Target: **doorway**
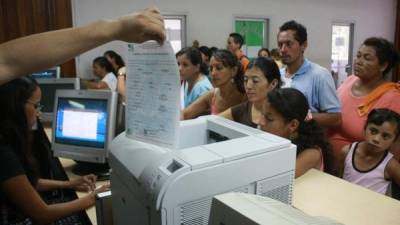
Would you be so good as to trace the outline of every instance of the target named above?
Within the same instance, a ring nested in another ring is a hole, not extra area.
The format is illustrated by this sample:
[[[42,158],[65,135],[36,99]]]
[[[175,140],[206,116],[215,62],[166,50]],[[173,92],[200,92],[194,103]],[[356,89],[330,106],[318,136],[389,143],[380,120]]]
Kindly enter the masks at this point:
[[[332,23],[332,33],[331,66],[331,72],[335,82],[336,87],[339,87],[344,81],[352,72],[353,47],[354,27],[354,23]]]

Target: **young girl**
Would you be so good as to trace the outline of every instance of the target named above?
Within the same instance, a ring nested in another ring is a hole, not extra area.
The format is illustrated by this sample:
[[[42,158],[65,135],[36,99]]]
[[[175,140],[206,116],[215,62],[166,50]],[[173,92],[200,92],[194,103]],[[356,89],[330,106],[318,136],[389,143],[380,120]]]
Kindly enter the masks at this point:
[[[188,107],[183,110],[182,115],[183,119],[191,119],[204,114],[205,113],[210,113],[214,115],[218,114],[223,111],[246,100],[245,91],[243,85],[243,71],[240,63],[234,54],[227,50],[217,50],[213,55],[210,62],[210,66],[212,81],[215,88],[209,91],[200,97]]]
[[[264,117],[260,122],[260,127],[262,130],[291,140],[293,144],[297,145],[297,151],[295,177],[299,177],[312,168],[331,173],[332,167],[331,159],[332,159],[330,146],[326,139],[322,130],[317,123],[317,122],[309,118],[309,106],[306,98],[301,92],[296,89],[290,88],[285,88],[283,89],[274,89],[267,94],[267,98],[263,113]]]
[[[48,224],[58,219],[72,214],[90,207],[95,204],[95,197],[96,193],[107,190],[104,186],[94,191],[95,185],[96,178],[92,175],[82,177],[69,181],[59,181],[44,179],[40,177],[40,167],[37,162],[32,153],[33,147],[33,133],[31,128],[35,126],[40,107],[41,91],[36,82],[32,78],[26,77],[22,77],[14,80],[0,86],[0,101],[3,105],[0,109],[0,219],[0,224],[10,224],[14,225],[21,224]],[[39,195],[39,191],[53,190],[59,188],[69,188],[80,191],[93,191],[86,196],[70,202],[51,205],[47,205]]]
[[[262,111],[265,100],[268,92],[276,88],[279,88],[281,83],[280,74],[279,70],[276,64],[272,59],[260,57],[253,61],[249,64],[244,76],[244,85],[248,101],[242,103],[238,105],[232,107],[228,109],[219,115],[228,119],[256,128],[259,122],[262,117]]]
[[[388,151],[399,135],[400,133],[400,115],[388,109],[381,108],[372,110],[368,115],[367,121],[364,130],[364,141],[359,142],[355,142],[350,145],[343,147],[340,157],[341,165],[340,163],[339,170],[340,174],[345,180],[365,187],[379,193],[386,194],[390,181],[393,180],[396,184],[400,184],[400,164],[394,159],[392,154]]]
[[[202,59],[201,52],[195,48],[191,47],[181,49],[176,55],[181,78],[184,82],[184,107],[186,108],[191,104],[198,98],[204,94],[208,91],[212,89],[212,85],[206,76],[204,75],[208,73],[207,66],[203,63]]]

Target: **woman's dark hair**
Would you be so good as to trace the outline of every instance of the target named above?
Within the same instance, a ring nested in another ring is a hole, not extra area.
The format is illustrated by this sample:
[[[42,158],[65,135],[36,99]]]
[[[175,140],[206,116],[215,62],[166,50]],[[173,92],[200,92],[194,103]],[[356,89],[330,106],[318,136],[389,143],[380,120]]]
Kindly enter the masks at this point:
[[[270,52],[268,48],[262,48],[258,51],[258,55],[257,53],[258,57],[260,57],[261,52],[264,51],[268,53],[268,57],[272,57],[271,56]]]
[[[0,109],[0,142],[2,146],[7,146],[13,150],[21,162],[25,169],[26,174],[28,178],[33,185],[36,184],[38,176],[38,169],[36,161],[32,155],[32,130],[29,126],[25,110],[25,105],[34,92],[38,87],[37,81],[30,77],[23,77],[11,81],[0,86],[0,100],[3,105]]]
[[[383,71],[383,75],[387,74],[392,68],[398,64],[400,59],[399,54],[394,45],[390,42],[383,38],[375,37],[371,37],[366,39],[363,43],[363,45],[371,47],[375,50],[378,59],[381,66],[385,63],[389,63],[388,64],[387,68]]]
[[[113,67],[112,65],[105,57],[101,56],[99,57],[98,57],[93,60],[93,64],[96,64],[105,69],[108,73],[111,72],[116,76],[116,72]]]
[[[275,49],[272,49],[270,53],[270,57],[274,59],[275,60],[280,60],[281,58],[281,56],[278,49],[277,48],[273,48]]]
[[[118,69],[125,66],[125,63],[121,56],[114,51],[110,50],[109,50],[104,53],[104,57],[108,56],[109,57],[115,60],[116,65],[117,63]]]
[[[270,106],[284,118],[287,123],[294,119],[299,122],[298,135],[296,139],[291,141],[297,146],[297,155],[309,148],[320,148],[323,155],[324,165],[325,172],[333,173],[332,159],[333,159],[331,147],[325,136],[323,131],[316,121],[312,119],[308,121],[305,120],[307,116],[309,109],[308,101],[307,100],[303,93],[296,89],[292,88],[285,88],[281,89],[274,89],[267,94],[267,98]]]
[[[218,50],[218,48],[214,46],[210,47],[210,50],[212,54],[211,56]],[[212,57],[210,57],[210,58],[211,58]]]
[[[270,58],[260,57],[256,59],[251,61],[248,66],[247,70],[251,69],[255,67],[261,70],[263,74],[270,84],[275,78],[278,82],[277,88],[279,88],[280,87],[282,82],[279,68],[276,64],[274,60]]]
[[[203,62],[201,54],[201,52],[197,49],[193,47],[187,47],[180,50],[180,51],[176,53],[176,57],[180,56],[185,55],[188,60],[195,66],[200,65],[200,72],[203,74],[208,74],[208,66],[204,63]]]
[[[367,125],[372,123],[373,124],[380,126],[381,125],[385,122],[391,122],[396,124],[396,139],[399,137],[400,133],[400,115],[397,113],[389,109],[385,108],[376,108],[378,109],[373,109],[368,115],[367,121],[366,121],[364,129],[366,129]]]
[[[212,50],[206,46],[200,46],[198,49],[198,50],[210,59],[212,55]]]
[[[239,92],[244,93],[245,93],[244,83],[244,71],[242,66],[235,55],[229,51],[224,49],[220,49],[215,52],[212,57],[214,57],[217,61],[221,62],[224,66],[225,67],[233,68],[237,67],[237,73],[234,77],[234,82]]]

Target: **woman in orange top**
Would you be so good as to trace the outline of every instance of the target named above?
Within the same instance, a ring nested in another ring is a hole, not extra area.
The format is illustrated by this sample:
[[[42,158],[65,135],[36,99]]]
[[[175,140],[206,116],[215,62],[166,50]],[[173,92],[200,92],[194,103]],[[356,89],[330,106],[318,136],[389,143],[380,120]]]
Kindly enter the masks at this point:
[[[341,126],[330,130],[328,136],[333,148],[335,156],[338,156],[343,146],[359,141],[363,141],[364,127],[368,113],[375,108],[387,108],[400,113],[400,86],[385,79],[385,75],[399,62],[399,55],[392,43],[382,38],[371,37],[365,40],[359,49],[354,60],[354,75],[347,78],[337,91],[337,93],[342,105],[342,122]],[[398,160],[400,155],[400,150],[399,153],[393,152]],[[398,144],[393,146],[399,147],[400,145]]]

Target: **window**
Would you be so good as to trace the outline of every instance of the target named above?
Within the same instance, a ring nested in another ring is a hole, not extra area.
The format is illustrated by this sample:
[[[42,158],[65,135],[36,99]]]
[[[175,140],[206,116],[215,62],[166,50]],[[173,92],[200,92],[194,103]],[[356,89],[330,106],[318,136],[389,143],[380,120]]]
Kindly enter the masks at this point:
[[[242,51],[250,58],[257,58],[257,54],[259,50],[264,47],[268,47],[268,19],[262,18],[246,18],[236,17],[234,26],[235,32],[240,33],[244,37],[245,43],[242,47]]]
[[[184,15],[162,15],[164,16],[164,20],[166,31],[167,41],[171,41],[170,42],[175,53],[179,51],[181,48],[186,46],[186,16]]]
[[[353,45],[354,27],[354,23],[333,23],[332,28],[332,38],[331,61],[331,71],[336,87],[339,87],[347,77],[352,71],[352,51]]]

